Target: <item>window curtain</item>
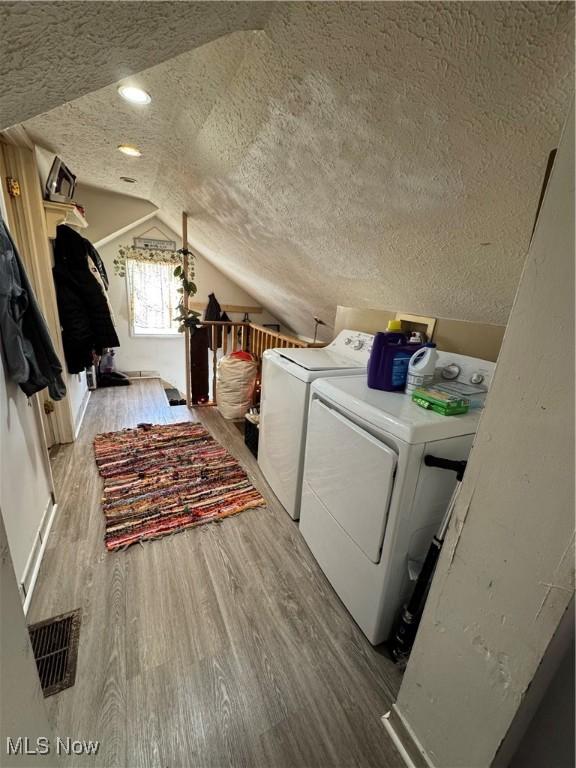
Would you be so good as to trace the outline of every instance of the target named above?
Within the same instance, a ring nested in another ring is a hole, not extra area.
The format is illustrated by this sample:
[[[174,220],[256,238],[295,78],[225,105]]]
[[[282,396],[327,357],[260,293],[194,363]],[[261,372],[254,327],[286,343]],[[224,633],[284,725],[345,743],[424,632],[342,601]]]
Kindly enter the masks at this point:
[[[179,282],[173,275],[174,263],[155,261],[148,261],[128,258],[126,262],[126,271],[128,283],[128,297],[132,331],[135,335],[178,334],[178,322],[174,321],[181,296],[178,292]]]

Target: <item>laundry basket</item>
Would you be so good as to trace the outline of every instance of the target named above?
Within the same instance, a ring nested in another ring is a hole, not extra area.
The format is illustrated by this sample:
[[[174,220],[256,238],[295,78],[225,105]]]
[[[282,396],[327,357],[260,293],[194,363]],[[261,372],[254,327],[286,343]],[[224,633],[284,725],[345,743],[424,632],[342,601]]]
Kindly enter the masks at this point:
[[[242,419],[251,406],[258,366],[252,355],[247,352],[235,352],[225,356],[219,361],[217,373],[216,391],[217,407],[223,417],[229,420]]]

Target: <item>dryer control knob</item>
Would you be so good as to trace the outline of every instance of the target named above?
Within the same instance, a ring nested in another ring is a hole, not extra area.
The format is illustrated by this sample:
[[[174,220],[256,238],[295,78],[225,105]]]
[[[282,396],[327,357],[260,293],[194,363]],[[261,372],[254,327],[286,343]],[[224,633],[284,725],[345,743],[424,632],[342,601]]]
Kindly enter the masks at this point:
[[[353,346],[354,350],[361,350],[364,346],[364,341],[361,339],[357,339]]]
[[[470,383],[477,385],[482,383],[484,380],[484,375],[478,372],[476,372],[471,375],[470,379]]]
[[[443,368],[441,372],[442,378],[449,380],[453,380],[457,379],[460,374],[461,370],[460,366],[455,363],[451,363]]]

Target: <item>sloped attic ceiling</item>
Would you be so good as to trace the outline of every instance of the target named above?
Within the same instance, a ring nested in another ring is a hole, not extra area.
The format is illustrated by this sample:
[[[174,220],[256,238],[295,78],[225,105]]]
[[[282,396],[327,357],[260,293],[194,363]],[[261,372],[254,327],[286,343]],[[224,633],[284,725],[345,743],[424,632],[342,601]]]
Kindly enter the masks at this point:
[[[1,0],[0,5],[0,81],[3,85],[0,104],[0,128],[4,128],[152,66],[233,31],[261,29],[270,11],[270,3],[239,2],[173,2],[98,0],[67,2],[28,2]]]
[[[126,192],[121,175],[137,176],[136,194],[151,199],[169,225],[178,228],[182,209],[190,212],[190,243],[295,331],[310,334],[314,313],[331,322],[337,304],[394,308],[425,314],[503,324],[507,320],[528,243],[548,153],[557,143],[573,90],[573,6],[567,3],[426,3],[279,4],[271,13],[263,31],[231,34],[159,65],[132,79],[152,94],[152,104],[144,110],[123,105],[112,85],[25,122],[33,139],[59,153],[83,181]],[[144,151],[140,160],[124,159],[115,148],[122,142],[135,143]]]

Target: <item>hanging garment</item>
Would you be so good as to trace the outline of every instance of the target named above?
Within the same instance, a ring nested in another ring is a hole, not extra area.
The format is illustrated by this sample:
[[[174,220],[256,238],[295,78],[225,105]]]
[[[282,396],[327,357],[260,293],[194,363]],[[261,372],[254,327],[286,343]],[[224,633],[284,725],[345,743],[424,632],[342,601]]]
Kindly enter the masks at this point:
[[[54,349],[45,320],[38,305],[21,260],[4,222],[0,216],[0,337],[8,374],[20,387],[28,397],[47,387],[52,400],[61,400],[67,392],[61,375],[62,367]]]
[[[220,330],[220,334],[218,338],[219,342],[219,346],[223,346],[222,343],[223,335],[226,334],[226,347],[228,348],[230,342],[228,338],[231,331],[231,326],[221,326]],[[223,311],[220,318],[220,321],[230,323],[231,319],[225,311]]]
[[[209,321],[220,321],[222,313],[220,305],[214,293],[210,293],[208,303],[204,315],[204,320]],[[222,332],[220,328],[218,328],[216,333],[217,345],[218,349],[221,345],[222,337]],[[210,333],[209,340],[209,347],[212,351],[212,333]]]
[[[116,323],[112,307],[108,295],[108,285],[106,271],[102,262],[103,274],[98,268],[95,261],[89,256],[88,264],[90,271],[94,278],[99,284],[105,297],[112,322],[115,326]],[[100,258],[94,248],[93,250],[98,256]]]
[[[88,256],[91,261],[98,271],[102,282],[106,291],[108,290],[109,286],[109,281],[105,267],[105,266],[98,252],[94,246],[90,242],[86,240],[88,244]]]
[[[91,271],[91,267],[94,262],[92,244],[77,232],[66,225],[59,225],[57,229],[57,235],[54,246],[55,265],[53,271],[62,331],[65,358],[70,373],[78,373],[92,365],[93,352],[100,356],[104,348],[112,348],[120,346],[105,291],[97,278]]]

